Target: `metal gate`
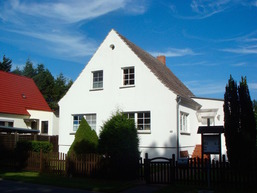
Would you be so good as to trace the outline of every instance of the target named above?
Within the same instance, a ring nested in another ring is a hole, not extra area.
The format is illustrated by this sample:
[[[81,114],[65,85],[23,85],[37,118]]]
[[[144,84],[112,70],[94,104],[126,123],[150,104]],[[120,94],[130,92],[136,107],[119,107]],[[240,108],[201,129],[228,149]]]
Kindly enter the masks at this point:
[[[145,179],[147,183],[156,184],[169,184],[174,181],[175,173],[175,159],[170,159],[163,157],[157,157],[150,159],[148,159],[148,156],[147,153],[144,161]]]

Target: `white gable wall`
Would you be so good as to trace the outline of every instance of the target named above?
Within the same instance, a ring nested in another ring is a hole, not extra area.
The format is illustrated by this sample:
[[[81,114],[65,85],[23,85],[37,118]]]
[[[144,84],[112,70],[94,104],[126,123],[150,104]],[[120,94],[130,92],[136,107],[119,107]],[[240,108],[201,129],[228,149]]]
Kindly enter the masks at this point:
[[[190,156],[196,144],[201,144],[201,135],[197,134],[199,123],[197,117],[197,111],[193,109],[180,105],[177,112],[177,95],[167,88],[147,67],[116,33],[112,30],[98,49],[72,86],[59,103],[60,109],[59,146],[60,152],[68,153],[67,152],[74,139],[73,122],[73,115],[80,114],[96,114],[96,132],[99,134],[103,125],[117,110],[125,112],[135,112],[150,111],[151,115],[151,132],[146,132],[138,131],[140,151],[142,157],[147,152],[150,157],[159,156],[171,157],[173,153],[177,153],[177,131],[179,124],[177,126],[177,113],[183,112],[188,114],[188,124],[189,131],[185,133],[179,131],[179,142],[180,150],[188,150]],[[123,86],[123,67],[134,67],[135,71],[135,86],[127,87]],[[103,89],[93,90],[92,87],[93,83],[92,72],[103,70]],[[220,109],[220,101],[217,105],[215,101],[195,98],[193,99],[205,108],[219,108],[218,113],[223,114]],[[110,47],[114,44],[114,50]],[[222,116],[219,117],[223,120]]]
[[[67,152],[74,139],[73,128],[73,114],[84,114],[97,113],[97,133],[99,133],[105,121],[110,118],[113,113],[118,110],[126,112],[151,111],[151,133],[143,134],[139,134],[141,150],[143,155],[151,147],[158,147],[151,151],[154,155],[163,155],[172,149],[176,151],[176,143],[175,139],[177,125],[176,124],[176,95],[165,87],[147,67],[143,63],[127,46],[114,31],[111,31],[68,92],[59,103],[60,107],[60,121],[59,144],[59,148],[61,152]],[[135,87],[123,88],[123,84],[122,67],[135,66]],[[92,71],[103,70],[103,90],[92,90]],[[116,47],[113,51],[110,47],[111,43]]]

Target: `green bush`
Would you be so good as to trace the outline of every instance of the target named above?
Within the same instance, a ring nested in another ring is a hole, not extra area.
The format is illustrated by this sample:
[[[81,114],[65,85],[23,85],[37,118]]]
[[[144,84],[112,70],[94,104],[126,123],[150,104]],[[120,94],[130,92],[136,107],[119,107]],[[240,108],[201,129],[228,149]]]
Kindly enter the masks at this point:
[[[25,152],[29,151],[40,152],[40,150],[41,148],[43,153],[48,153],[52,151],[53,150],[53,146],[50,142],[46,141],[18,141],[16,145],[16,152]]]
[[[116,177],[129,178],[133,178],[137,177],[138,172],[139,154],[138,148],[139,140],[137,134],[137,130],[134,122],[132,119],[128,119],[126,116],[119,112],[117,112],[112,118],[105,123],[100,133],[99,142],[99,151],[104,154],[108,157],[110,157],[110,167],[112,176]]]
[[[89,153],[96,153],[97,151],[98,141],[98,137],[95,131],[91,129],[91,128],[87,122],[83,117],[80,123],[80,125],[77,131],[76,130],[75,138],[68,152],[68,155],[73,155],[78,156]]]

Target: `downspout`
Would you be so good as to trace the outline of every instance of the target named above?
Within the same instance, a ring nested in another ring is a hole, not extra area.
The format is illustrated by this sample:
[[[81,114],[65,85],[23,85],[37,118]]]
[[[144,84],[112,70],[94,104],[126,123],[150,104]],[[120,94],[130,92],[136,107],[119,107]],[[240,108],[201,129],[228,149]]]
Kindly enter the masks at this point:
[[[179,159],[179,150],[180,152],[179,147],[179,133],[180,135],[179,130],[179,106],[181,102],[181,97],[178,95],[176,99],[177,103],[177,159]]]

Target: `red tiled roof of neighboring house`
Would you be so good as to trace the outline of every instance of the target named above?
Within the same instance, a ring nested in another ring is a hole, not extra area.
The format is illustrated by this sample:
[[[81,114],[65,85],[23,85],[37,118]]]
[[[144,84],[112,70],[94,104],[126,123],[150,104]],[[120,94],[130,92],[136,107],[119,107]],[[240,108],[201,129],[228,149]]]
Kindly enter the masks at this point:
[[[27,109],[33,110],[50,111],[52,111],[51,110],[38,88],[33,80],[33,79],[22,76],[17,75],[1,71],[0,72],[0,113],[14,114],[23,115],[29,115]]]

